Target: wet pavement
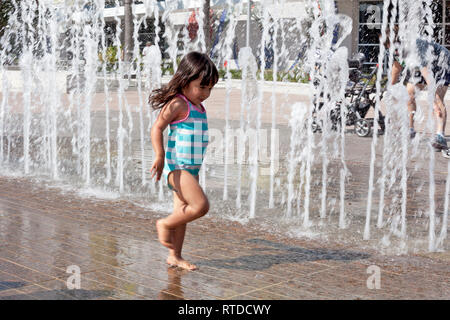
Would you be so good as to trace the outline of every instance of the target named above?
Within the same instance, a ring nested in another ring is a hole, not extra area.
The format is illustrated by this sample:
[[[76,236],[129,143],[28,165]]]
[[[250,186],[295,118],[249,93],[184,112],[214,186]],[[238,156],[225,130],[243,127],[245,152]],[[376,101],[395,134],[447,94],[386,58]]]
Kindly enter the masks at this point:
[[[73,192],[47,186],[27,178],[1,177],[0,182],[0,299],[254,299],[450,299],[449,269],[450,255],[446,253],[411,254],[399,256],[381,255],[370,250],[361,251],[344,245],[276,236],[256,229],[251,226],[207,216],[188,225],[183,254],[185,258],[199,266],[199,270],[191,272],[166,266],[167,251],[157,240],[155,225],[158,214],[125,200],[104,200],[82,197]],[[79,289],[70,289],[67,283],[76,284],[67,269],[71,266],[80,267]]]

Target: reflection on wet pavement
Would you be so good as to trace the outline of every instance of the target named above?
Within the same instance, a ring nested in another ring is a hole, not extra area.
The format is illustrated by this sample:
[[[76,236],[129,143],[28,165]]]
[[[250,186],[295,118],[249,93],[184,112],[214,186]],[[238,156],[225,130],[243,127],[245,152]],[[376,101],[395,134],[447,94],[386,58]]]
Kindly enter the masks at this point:
[[[167,267],[167,280],[168,284],[166,289],[160,291],[158,295],[158,299],[165,300],[184,299],[184,294],[183,289],[181,284],[181,280],[183,275],[190,271],[185,270],[175,267]]]

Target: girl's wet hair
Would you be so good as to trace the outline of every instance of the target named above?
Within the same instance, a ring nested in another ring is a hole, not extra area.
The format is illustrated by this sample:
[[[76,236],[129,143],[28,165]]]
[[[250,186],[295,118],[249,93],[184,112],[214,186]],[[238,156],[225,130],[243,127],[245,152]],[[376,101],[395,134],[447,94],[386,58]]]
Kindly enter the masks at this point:
[[[214,85],[218,82],[219,76],[217,68],[207,55],[199,52],[194,51],[185,55],[182,59],[175,74],[167,85],[152,91],[149,97],[149,104],[156,110],[161,108],[170,101],[178,94],[182,93],[182,89],[186,87],[190,82],[200,78],[201,80],[201,85],[207,86]]]

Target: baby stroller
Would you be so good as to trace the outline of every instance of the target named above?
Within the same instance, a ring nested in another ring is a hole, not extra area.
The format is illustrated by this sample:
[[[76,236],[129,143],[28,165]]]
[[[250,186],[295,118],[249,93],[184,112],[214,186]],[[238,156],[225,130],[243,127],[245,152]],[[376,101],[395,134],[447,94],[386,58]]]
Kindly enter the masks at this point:
[[[355,132],[359,137],[366,137],[371,133],[374,122],[374,118],[365,118],[371,107],[375,109],[376,89],[374,84],[379,66],[374,67],[369,75],[364,75],[360,70],[363,64],[365,58],[363,54],[358,54],[355,58],[349,61],[349,81],[345,90],[346,106],[346,126],[354,126]],[[331,123],[332,130],[339,130],[341,123],[341,108],[342,102],[338,102],[331,110],[329,115]],[[314,98],[314,105],[312,127],[313,132],[321,131],[321,125],[317,120],[317,111],[324,107],[323,92],[319,98]],[[379,110],[379,116],[378,123],[380,127],[378,134],[383,134],[385,129],[384,115]],[[316,87],[319,82],[315,82]]]

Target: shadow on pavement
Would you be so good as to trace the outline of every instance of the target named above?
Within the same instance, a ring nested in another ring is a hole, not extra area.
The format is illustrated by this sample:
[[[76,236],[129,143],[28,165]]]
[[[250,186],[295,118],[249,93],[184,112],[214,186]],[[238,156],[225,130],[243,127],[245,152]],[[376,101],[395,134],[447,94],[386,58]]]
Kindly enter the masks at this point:
[[[24,282],[6,281],[0,281],[0,291],[6,290],[13,289],[17,288],[22,287],[28,284],[29,283]]]
[[[274,265],[286,263],[295,263],[307,261],[327,260],[344,261],[350,261],[370,258],[369,254],[360,252],[344,250],[318,249],[308,249],[300,247],[291,246],[262,239],[250,239],[246,242],[266,246],[261,248],[254,248],[253,251],[281,251],[284,253],[278,254],[262,254],[246,255],[235,258],[225,259],[217,259],[205,260],[194,262],[200,266],[208,266],[217,268],[251,270],[262,270],[267,269]]]

